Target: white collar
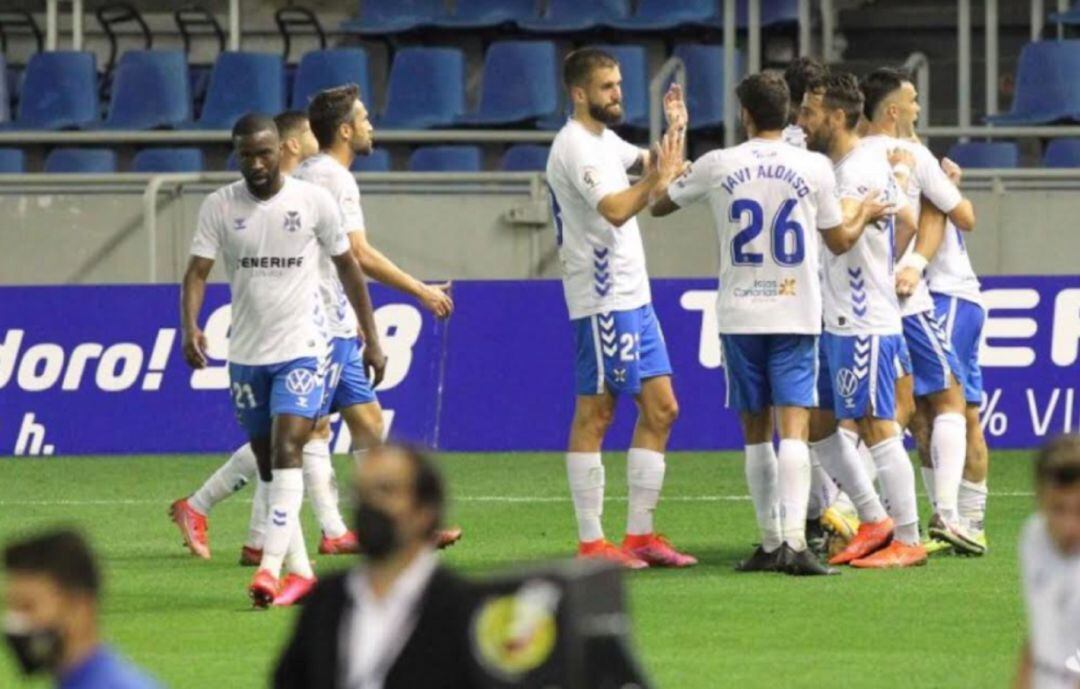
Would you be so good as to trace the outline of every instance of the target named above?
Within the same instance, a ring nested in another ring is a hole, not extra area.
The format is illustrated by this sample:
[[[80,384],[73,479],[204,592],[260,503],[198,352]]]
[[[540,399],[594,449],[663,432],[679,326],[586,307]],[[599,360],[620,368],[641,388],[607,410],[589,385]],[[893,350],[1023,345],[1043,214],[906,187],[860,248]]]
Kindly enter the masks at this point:
[[[359,603],[363,600],[372,601],[379,605],[400,604],[410,603],[419,598],[432,576],[438,564],[438,558],[433,549],[425,548],[419,552],[412,562],[404,569],[392,583],[385,596],[378,598],[371,589],[367,568],[362,566],[353,570],[349,575],[346,584],[347,590],[354,603]]]

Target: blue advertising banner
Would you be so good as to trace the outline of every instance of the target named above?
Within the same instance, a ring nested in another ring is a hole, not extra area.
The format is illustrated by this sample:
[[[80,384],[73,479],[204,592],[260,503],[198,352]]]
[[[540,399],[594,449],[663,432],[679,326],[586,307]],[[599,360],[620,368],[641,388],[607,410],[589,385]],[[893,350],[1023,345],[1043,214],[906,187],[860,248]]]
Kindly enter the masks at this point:
[[[0,289],[0,455],[110,454],[228,452],[244,441],[230,404],[226,361],[230,310],[226,286],[211,287],[203,313],[212,366],[200,371],[190,371],[181,358],[177,286],[12,287]],[[375,285],[376,315],[390,363],[379,393],[391,433],[453,451],[559,450],[564,448],[573,407],[573,345],[560,285],[557,281],[461,282],[453,287],[457,310],[450,322],[440,324],[411,301]],[[983,281],[988,317],[981,354],[986,390],[981,417],[991,448],[1030,448],[1047,435],[1080,429],[1077,364],[1080,341],[1080,277],[992,277]],[[681,412],[671,443],[673,449],[732,449],[742,446],[735,416],[724,408],[725,389],[713,308],[714,280],[654,280],[654,301],[671,355]],[[628,445],[635,414],[632,400],[622,400],[608,445],[612,450]],[[338,427],[334,450],[346,451],[350,438]]]

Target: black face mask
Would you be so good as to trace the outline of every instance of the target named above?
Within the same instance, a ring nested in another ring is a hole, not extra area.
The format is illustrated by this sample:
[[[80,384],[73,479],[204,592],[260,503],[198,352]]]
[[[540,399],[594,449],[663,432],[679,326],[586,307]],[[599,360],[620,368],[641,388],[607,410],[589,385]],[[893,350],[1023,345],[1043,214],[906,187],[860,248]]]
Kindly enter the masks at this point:
[[[15,656],[24,674],[30,675],[45,671],[50,671],[56,668],[62,656],[63,644],[59,631],[52,628],[32,628],[22,621],[8,616],[4,624],[4,632],[5,640]]]
[[[393,519],[384,511],[370,505],[360,504],[355,513],[355,524],[360,552],[372,560],[379,561],[387,559],[400,548],[400,537]]]

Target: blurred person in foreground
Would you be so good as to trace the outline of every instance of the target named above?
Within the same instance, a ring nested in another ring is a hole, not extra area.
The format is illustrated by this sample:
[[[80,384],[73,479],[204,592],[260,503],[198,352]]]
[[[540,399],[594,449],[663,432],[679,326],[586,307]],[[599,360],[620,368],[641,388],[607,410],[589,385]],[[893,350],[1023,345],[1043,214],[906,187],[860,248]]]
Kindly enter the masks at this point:
[[[1021,655],[1014,688],[1019,689],[1080,689],[1080,435],[1064,435],[1051,440],[1040,450],[1035,459],[1035,481],[1038,510],[1023,527],[1019,548],[1023,587],[1028,617],[1028,638]]]
[[[7,644],[25,675],[44,673],[52,675],[59,689],[157,689],[160,685],[118,655],[101,641],[98,618],[101,577],[93,555],[83,538],[73,531],[59,530],[10,544],[4,549],[3,564],[6,577],[3,629]]]
[[[388,444],[374,447],[357,467],[354,484],[355,524],[363,560],[351,570],[322,580],[307,600],[297,624],[276,668],[272,683],[276,689],[469,689],[475,686],[469,676],[470,656],[468,633],[471,587],[438,563],[433,537],[442,526],[446,499],[443,481],[432,459],[422,451],[404,445]]]

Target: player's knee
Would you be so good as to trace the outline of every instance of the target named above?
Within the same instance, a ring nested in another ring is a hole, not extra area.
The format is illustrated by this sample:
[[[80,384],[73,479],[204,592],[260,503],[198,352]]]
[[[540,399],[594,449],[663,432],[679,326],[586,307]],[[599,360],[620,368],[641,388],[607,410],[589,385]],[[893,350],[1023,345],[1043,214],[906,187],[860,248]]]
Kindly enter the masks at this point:
[[[580,412],[575,415],[575,424],[579,430],[593,437],[603,437],[612,423],[614,418],[614,409],[604,406],[593,406],[584,412]]]
[[[669,429],[673,426],[679,415],[679,408],[678,403],[673,396],[658,403],[651,405],[646,411],[646,416],[652,427],[660,429]]]
[[[303,445],[304,445],[303,439],[290,437],[275,439],[272,452],[273,468],[277,469],[286,468],[298,468],[302,466]]]

